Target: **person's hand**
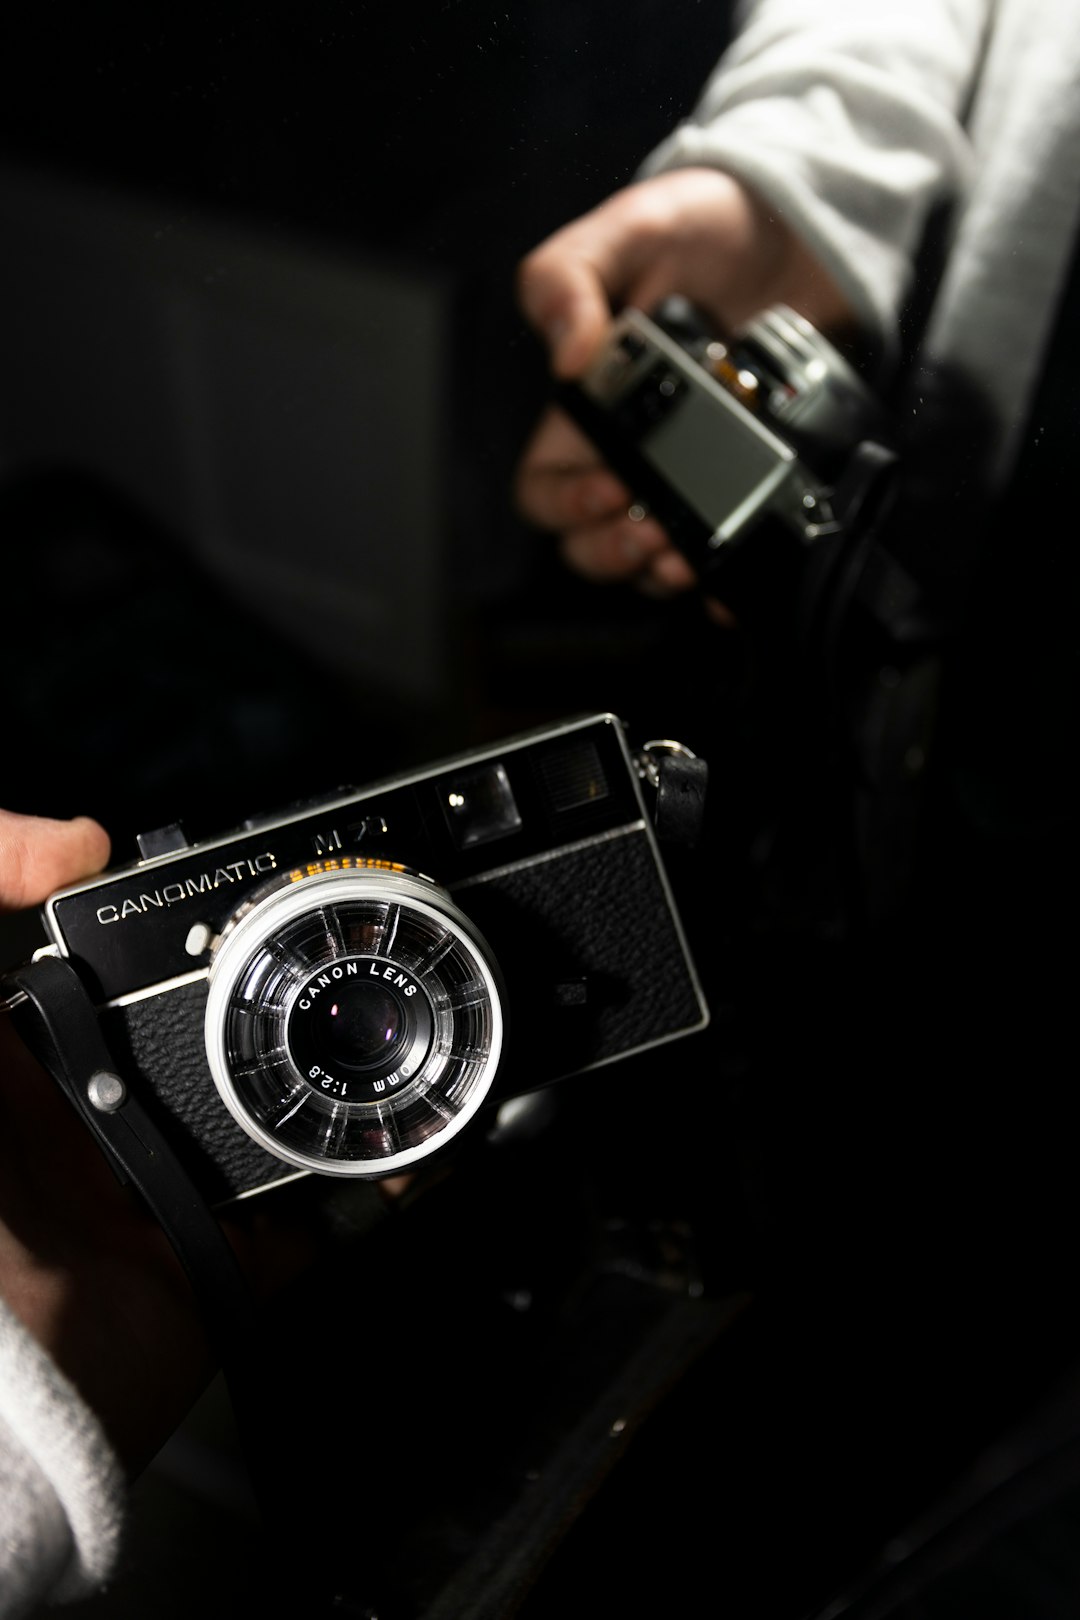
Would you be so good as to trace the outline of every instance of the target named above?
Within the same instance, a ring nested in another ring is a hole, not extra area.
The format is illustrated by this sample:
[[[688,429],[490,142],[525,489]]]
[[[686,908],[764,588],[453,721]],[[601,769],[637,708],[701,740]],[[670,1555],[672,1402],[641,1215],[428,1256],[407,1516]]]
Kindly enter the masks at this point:
[[[74,1109],[23,1044],[8,1018],[0,1013],[0,1296],[68,1377],[98,1417],[128,1472],[136,1475],[181,1422],[216,1370],[191,1286],[163,1232],[138,1199],[119,1181]],[[53,890],[89,877],[105,865],[109,852],[109,838],[96,822],[83,818],[62,822],[0,811],[0,910],[12,911],[39,905]],[[226,1230],[257,1296],[271,1291],[309,1262],[309,1238],[302,1229],[282,1229],[267,1212],[258,1211]]]
[[[84,816],[64,821],[0,811],[0,911],[16,911],[36,906],[55,890],[94,874],[104,867],[109,858],[110,844],[108,833],[95,821]]]
[[[521,311],[547,344],[552,372],[559,378],[579,377],[601,344],[614,309],[632,305],[649,312],[674,293],[687,298],[724,333],[771,304],[785,302],[822,329],[842,328],[854,318],[845,296],[802,242],[744,186],[718,170],[687,167],[630,185],[541,243],[519,265],[517,287]],[[552,409],[540,421],[519,463],[515,492],[519,510],[531,524],[557,533],[565,562],[585,577],[599,581],[630,581],[651,594],[669,594],[691,587],[695,575],[654,518],[631,509],[635,495],[604,465],[597,452],[562,412]],[[713,616],[730,619],[717,603]]]

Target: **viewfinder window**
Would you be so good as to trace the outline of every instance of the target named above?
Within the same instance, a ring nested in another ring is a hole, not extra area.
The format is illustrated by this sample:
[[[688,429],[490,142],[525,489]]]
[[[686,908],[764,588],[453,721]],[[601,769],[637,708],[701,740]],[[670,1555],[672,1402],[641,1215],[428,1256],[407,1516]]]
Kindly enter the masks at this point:
[[[466,849],[505,837],[519,830],[523,824],[505,768],[500,762],[443,779],[441,787],[444,811],[458,846]]]

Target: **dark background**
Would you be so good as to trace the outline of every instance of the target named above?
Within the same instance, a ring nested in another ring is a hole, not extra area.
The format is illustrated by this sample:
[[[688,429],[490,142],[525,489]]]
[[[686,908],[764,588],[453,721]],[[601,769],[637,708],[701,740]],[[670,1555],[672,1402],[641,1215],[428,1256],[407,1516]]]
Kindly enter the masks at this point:
[[[535,719],[634,700],[642,652],[670,633],[671,618],[625,593],[596,591],[571,580],[514,514],[509,487],[516,456],[547,392],[543,356],[513,306],[513,268],[530,246],[629,179],[642,156],[690,105],[726,36],[727,6],[534,4],[505,10],[465,1],[416,7],[313,6],[294,18],[255,5],[133,14],[120,7],[31,9],[3,24],[0,46],[0,169],[20,198],[4,227],[27,270],[9,273],[0,320],[20,358],[8,371],[0,421],[0,527],[9,611],[0,666],[9,717],[0,802],[26,810],[89,810],[105,821],[122,851],[131,832],[183,816],[205,833],[306,790],[357,780]],[[216,455],[248,578],[261,573],[258,526],[283,510],[312,516],[275,568],[318,552],[320,524],[357,535],[335,549],[322,587],[357,593],[358,615],[326,618],[280,583],[270,615],[226,572],[194,458],[176,450],[196,416],[206,456]],[[365,574],[377,553],[391,599],[371,658],[342,654],[363,639]],[[298,359],[307,327],[323,318],[318,285],[305,294],[295,272],[308,260],[335,273],[336,326]],[[336,408],[350,387],[363,391],[372,354],[371,391],[390,388],[395,400],[367,435]],[[201,365],[199,406],[156,421],[186,364]],[[407,551],[418,499],[428,503],[418,551]],[[174,324],[195,309],[198,345]],[[223,285],[232,307],[201,313]],[[258,280],[258,262],[272,266],[272,298]],[[362,323],[364,350],[350,351],[351,323]],[[258,317],[262,340],[237,331]]]

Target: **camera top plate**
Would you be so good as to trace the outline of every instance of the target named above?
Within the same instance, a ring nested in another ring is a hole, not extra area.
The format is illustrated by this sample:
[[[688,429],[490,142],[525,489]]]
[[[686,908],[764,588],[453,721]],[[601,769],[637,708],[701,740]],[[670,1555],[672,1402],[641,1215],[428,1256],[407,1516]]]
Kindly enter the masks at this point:
[[[259,818],[219,836],[107,871],[97,878],[60,891],[47,901],[42,918],[54,952],[72,958],[99,1005],[206,971],[207,946],[250,895],[280,875],[309,865],[385,858],[429,874],[448,890],[503,867],[542,859],[548,852],[647,819],[638,776],[619,717],[603,712],[533,730],[382,783],[337,792],[297,810]]]

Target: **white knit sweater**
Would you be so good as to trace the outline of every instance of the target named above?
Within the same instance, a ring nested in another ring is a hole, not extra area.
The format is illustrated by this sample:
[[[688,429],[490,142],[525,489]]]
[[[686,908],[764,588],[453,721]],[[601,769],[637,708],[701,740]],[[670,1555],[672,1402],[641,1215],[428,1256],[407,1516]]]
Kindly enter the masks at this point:
[[[114,1565],[122,1523],[124,1487],[120,1468],[98,1423],[70,1383],[7,1308],[0,1301],[0,1616],[12,1620],[46,1601],[66,1601],[84,1596],[100,1587]]]
[[[963,376],[990,409],[997,433],[990,457],[1001,480],[1012,465],[1080,211],[1080,24],[1073,0],[887,0],[745,0],[738,13],[739,32],[704,89],[695,113],[647,159],[643,173],[700,163],[721,167],[756,189],[815,249],[888,354],[898,351],[898,322],[911,285],[913,262],[931,205],[955,202],[947,262],[921,346],[920,369],[927,380],[945,366]],[[910,409],[919,410],[919,388],[914,389]]]

